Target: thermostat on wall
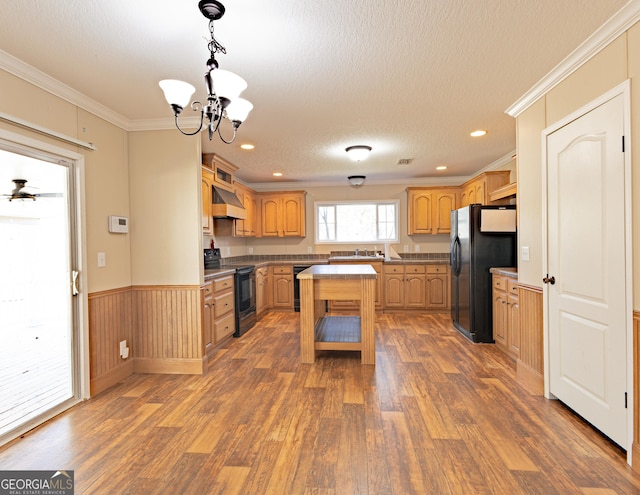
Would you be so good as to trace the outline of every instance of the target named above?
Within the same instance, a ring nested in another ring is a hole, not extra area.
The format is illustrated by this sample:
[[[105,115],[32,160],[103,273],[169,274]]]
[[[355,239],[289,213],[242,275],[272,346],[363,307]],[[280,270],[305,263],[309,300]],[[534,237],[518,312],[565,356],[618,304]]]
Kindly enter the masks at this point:
[[[113,216],[109,216],[109,232],[114,233],[128,233],[128,217]]]

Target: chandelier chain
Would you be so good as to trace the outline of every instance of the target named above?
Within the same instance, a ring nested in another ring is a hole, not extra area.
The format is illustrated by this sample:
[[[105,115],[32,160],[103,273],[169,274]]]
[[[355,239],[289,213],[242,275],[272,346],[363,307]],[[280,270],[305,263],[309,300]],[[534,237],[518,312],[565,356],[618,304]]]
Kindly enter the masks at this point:
[[[226,48],[219,42],[215,39],[214,32],[214,24],[212,19],[209,23],[209,29],[211,36],[211,38],[208,44],[208,47],[212,55],[218,53],[226,54]]]

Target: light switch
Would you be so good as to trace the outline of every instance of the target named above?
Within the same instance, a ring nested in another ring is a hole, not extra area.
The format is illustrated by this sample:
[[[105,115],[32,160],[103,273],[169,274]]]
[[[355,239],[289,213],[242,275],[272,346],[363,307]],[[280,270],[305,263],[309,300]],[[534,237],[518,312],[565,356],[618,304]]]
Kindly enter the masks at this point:
[[[529,254],[529,247],[527,246],[522,246],[521,249],[521,257],[522,261],[526,261],[527,263],[530,259]]]
[[[105,267],[106,265],[106,256],[105,252],[98,252],[97,255],[97,263],[98,267]]]

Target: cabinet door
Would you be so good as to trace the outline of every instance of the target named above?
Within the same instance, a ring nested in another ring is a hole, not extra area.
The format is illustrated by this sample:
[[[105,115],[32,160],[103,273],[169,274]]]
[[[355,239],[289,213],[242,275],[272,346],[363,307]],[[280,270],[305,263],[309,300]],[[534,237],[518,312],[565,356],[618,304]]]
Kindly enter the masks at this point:
[[[493,301],[493,335],[495,342],[505,350],[507,349],[507,327],[508,323],[507,302],[506,293],[494,290]]]
[[[263,197],[261,200],[261,236],[271,236],[276,237],[280,236],[279,231],[280,201],[278,197]]]
[[[521,338],[520,334],[519,317],[519,307],[518,296],[509,293],[508,298],[508,331],[509,329],[508,340],[509,352],[514,358],[518,359],[520,355],[520,342]]]
[[[297,195],[287,195],[282,198],[282,222],[282,236],[305,236],[304,197]]]
[[[448,275],[438,274],[428,274],[426,284],[427,290],[427,309],[448,309]]]
[[[404,308],[404,296],[403,292],[404,286],[404,272],[398,273],[385,273],[384,278],[384,308]]]
[[[448,192],[446,193],[435,193],[435,200],[434,216],[433,231],[434,234],[446,234],[450,233],[450,227],[451,211],[456,209],[456,194],[453,192]]]
[[[292,275],[278,275],[274,274],[273,289],[273,306],[280,308],[289,308],[293,309],[293,282]]]
[[[214,318],[213,311],[213,291],[210,283],[207,283],[202,286],[202,290],[201,294],[202,298],[203,339],[205,347],[205,353],[207,353],[211,348],[214,342],[213,325]]]
[[[486,191],[486,182],[483,178],[474,183],[475,202],[483,205],[487,205],[487,198],[485,197]]]
[[[433,216],[432,191],[410,191],[408,199],[408,208],[409,212],[408,225],[408,235],[419,234],[431,234],[433,231]]]
[[[406,274],[404,300],[404,305],[406,308],[417,309],[426,309],[426,295],[425,291],[426,287],[425,282],[425,275],[417,274]]]
[[[209,235],[213,235],[213,219],[211,214],[212,196],[213,171],[202,166],[202,228],[203,234]]]

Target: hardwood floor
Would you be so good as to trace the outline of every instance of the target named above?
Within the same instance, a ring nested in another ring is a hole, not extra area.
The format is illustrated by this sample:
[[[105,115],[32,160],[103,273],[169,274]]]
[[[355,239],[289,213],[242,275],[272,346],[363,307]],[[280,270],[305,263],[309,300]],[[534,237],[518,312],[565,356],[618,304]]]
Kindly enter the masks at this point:
[[[75,469],[76,494],[422,494],[640,494],[640,478],[626,465],[624,453],[558,402],[531,395],[515,382],[515,364],[492,345],[472,345],[452,328],[448,315],[379,315],[376,324],[376,366],[361,366],[359,353],[320,351],[314,364],[300,364],[299,313],[270,313],[249,332],[216,354],[206,375],[135,375],[0,449],[0,469]]]

